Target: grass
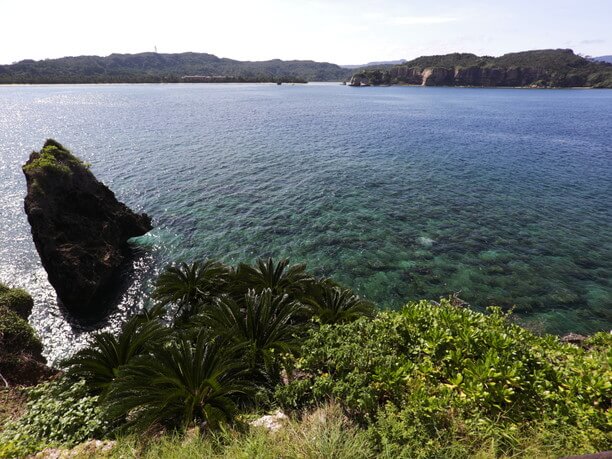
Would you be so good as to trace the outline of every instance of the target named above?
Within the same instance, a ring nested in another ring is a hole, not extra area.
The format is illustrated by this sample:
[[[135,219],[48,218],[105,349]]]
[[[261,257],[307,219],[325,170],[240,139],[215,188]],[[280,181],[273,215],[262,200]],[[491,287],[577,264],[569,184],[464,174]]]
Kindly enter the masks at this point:
[[[558,439],[551,437],[545,432],[535,432],[518,439],[521,448],[510,456],[500,454],[494,441],[484,443],[475,447],[459,439],[434,453],[424,453],[419,444],[407,445],[401,452],[391,448],[377,451],[366,430],[354,425],[346,418],[338,405],[330,403],[309,412],[299,420],[289,420],[281,430],[274,432],[258,427],[243,429],[227,429],[203,437],[192,432],[182,436],[168,434],[145,437],[128,436],[119,438],[112,449],[97,453],[85,448],[71,450],[71,457],[78,458],[137,459],[173,459],[194,458],[227,459],[250,459],[254,458],[269,459],[286,458],[305,459],[428,458],[461,459],[465,458],[484,459],[552,459],[564,454],[554,447]]]
[[[293,458],[316,459],[338,458],[357,459],[375,457],[375,451],[366,431],[351,424],[337,405],[329,404],[308,413],[300,420],[289,420],[280,430],[273,432],[261,427],[252,427],[245,430],[229,429],[203,437],[196,435],[176,436],[166,435],[147,441],[134,437],[119,438],[115,447],[109,454],[94,457],[158,459],[201,458],[229,459],[244,458]]]

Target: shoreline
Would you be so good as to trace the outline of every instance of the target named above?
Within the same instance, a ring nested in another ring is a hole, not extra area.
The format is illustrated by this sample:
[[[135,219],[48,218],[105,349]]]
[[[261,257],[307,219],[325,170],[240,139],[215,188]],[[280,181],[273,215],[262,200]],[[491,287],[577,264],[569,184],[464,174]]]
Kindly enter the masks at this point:
[[[575,90],[589,90],[612,89],[612,88],[598,88],[591,86],[578,86],[566,87],[562,86],[548,87],[518,86],[477,86],[455,85],[431,85],[431,86],[419,84],[399,83],[383,85],[376,85],[372,84],[366,85],[351,85],[347,83],[346,86],[354,88],[381,87],[411,87],[434,88],[451,88],[474,89],[519,89],[542,90],[556,90],[560,89]]]

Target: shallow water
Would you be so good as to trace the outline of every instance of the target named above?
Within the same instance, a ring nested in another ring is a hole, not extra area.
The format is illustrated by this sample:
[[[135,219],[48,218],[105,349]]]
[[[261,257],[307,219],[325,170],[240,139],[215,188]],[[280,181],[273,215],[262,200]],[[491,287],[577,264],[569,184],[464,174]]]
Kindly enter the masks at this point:
[[[151,278],[167,261],[211,257],[234,263],[268,255],[306,262],[316,274],[332,276],[384,307],[395,308],[410,299],[435,298],[454,292],[478,309],[490,304],[513,306],[521,321],[534,329],[551,332],[588,332],[612,328],[612,90],[534,90],[400,87],[382,88],[353,88],[332,84],[301,85],[129,85],[0,87],[0,280],[31,289],[37,303],[30,322],[42,333],[48,357],[55,359],[85,342],[89,332],[67,322],[57,306],[31,239],[22,205],[26,184],[20,169],[32,149],[39,149],[47,136],[55,138],[92,165],[92,171],[132,208],[150,213],[156,228],[135,242],[139,249],[134,282],[108,324],[112,329],[128,311],[143,307]]]

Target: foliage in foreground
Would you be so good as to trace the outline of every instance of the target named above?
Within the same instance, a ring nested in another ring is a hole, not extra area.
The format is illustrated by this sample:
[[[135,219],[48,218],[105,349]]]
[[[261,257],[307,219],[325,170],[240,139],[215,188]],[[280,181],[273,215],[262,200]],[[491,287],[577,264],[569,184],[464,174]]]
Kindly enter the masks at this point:
[[[211,340],[205,333],[201,333],[193,343],[182,337],[150,353],[136,357],[127,365],[121,367],[115,383],[111,385],[107,400],[109,414],[114,418],[127,419],[127,425],[144,430],[156,424],[185,429],[195,422],[213,428],[224,422],[231,422],[238,411],[236,401],[242,397],[247,396],[254,390],[254,384],[246,378],[246,370],[236,355],[237,349],[227,348],[227,343],[217,339]]]
[[[53,444],[71,445],[88,438],[102,438],[119,434],[141,436],[151,428],[166,433],[146,444],[122,436],[114,454],[129,457],[233,457],[364,457],[457,458],[480,457],[551,457],[612,448],[611,426],[612,375],[611,371],[612,335],[601,333],[589,339],[586,349],[562,343],[554,336],[537,336],[514,324],[496,307],[485,314],[453,306],[450,301],[410,303],[401,311],[375,314],[370,304],[327,279],[314,279],[302,265],[291,266],[285,261],[260,260],[255,266],[241,265],[234,269],[216,262],[191,263],[169,268],[159,277],[155,294],[159,306],[127,321],[119,335],[99,334],[88,347],[66,362],[67,376],[59,382],[34,388],[27,415],[9,425],[0,438],[0,458],[23,455]],[[295,417],[282,432],[268,433],[245,428],[240,419],[247,413],[269,409],[281,405]],[[207,436],[183,441],[180,435],[197,425]]]
[[[357,459],[374,457],[375,453],[374,446],[368,437],[366,432],[354,425],[344,414],[340,407],[332,404],[324,406],[306,414],[301,420],[292,420],[284,423],[283,428],[276,432],[268,432],[265,428],[257,427],[242,429],[228,429],[203,437],[194,436],[186,439],[180,437],[166,436],[146,444],[134,438],[126,437],[120,439],[113,452],[111,457],[132,458],[220,458],[271,458],[287,457],[294,458],[344,458]]]
[[[33,306],[33,301],[31,297],[26,291],[16,288],[10,288],[0,283],[0,387],[22,384],[35,384],[49,375],[53,372],[45,366],[45,360],[42,355],[42,345],[34,330],[30,325],[27,320]]]
[[[28,390],[27,412],[18,420],[8,422],[0,435],[0,458],[21,457],[49,446],[58,445],[66,445],[71,446],[91,438],[95,438],[101,436],[109,431],[110,425],[108,419],[104,416],[97,396],[90,395],[85,381],[76,382],[64,379],[53,382],[43,383]]]
[[[612,375],[610,364],[612,345],[610,335],[600,333],[592,340],[600,344],[589,351],[561,343],[553,336],[540,337],[508,321],[506,316],[494,307],[488,315],[452,306],[444,300],[439,307],[424,301],[410,304],[398,312],[382,313],[372,320],[362,319],[347,325],[324,326],[310,332],[294,365],[303,376],[277,389],[277,398],[285,407],[300,409],[331,398],[344,406],[350,416],[371,432],[379,445],[410,457],[434,457],[435,453],[459,442],[465,445],[494,444],[497,451],[509,453],[517,449],[517,439],[538,432],[562,442],[556,446],[559,452],[586,452],[612,448],[611,426]],[[419,454],[409,452],[418,447]]]
[[[306,413],[299,419],[293,419],[284,423],[281,431],[271,432],[259,427],[238,426],[212,432],[205,436],[195,435],[194,431],[187,435],[168,434],[151,437],[136,435],[119,437],[110,451],[93,450],[85,444],[67,452],[66,456],[78,459],[104,458],[173,459],[193,458],[212,459],[228,459],[243,458],[276,459],[280,457],[288,457],[298,459],[359,459],[372,458],[395,459],[399,456],[394,445],[377,446],[375,439],[367,430],[361,428],[348,418],[340,406],[332,403],[324,405]],[[423,454],[428,446],[415,443],[404,451],[404,457],[427,457],[445,459],[469,458],[474,459],[556,459],[563,453],[556,445],[563,443],[560,432],[531,431],[521,437],[516,437],[517,447],[511,456],[500,455],[494,441],[477,444],[458,441],[427,455]]]
[[[318,280],[306,272],[304,265],[289,265],[287,259],[277,262],[270,259],[258,261],[254,266],[241,264],[235,269],[216,261],[207,261],[168,267],[158,278],[154,295],[159,305],[152,311],[139,314],[126,322],[118,336],[103,332],[94,337],[90,346],[63,363],[72,379],[85,379],[91,395],[100,395],[100,401],[111,417],[125,428],[144,430],[155,425],[178,430],[205,423],[210,429],[222,423],[231,423],[239,407],[244,408],[263,401],[269,404],[274,387],[280,383],[284,360],[299,350],[299,337],[320,322],[349,321],[358,318],[363,311],[371,311],[371,306],[349,291],[332,286],[343,295],[333,297],[332,303],[319,293],[333,288],[327,279]]]

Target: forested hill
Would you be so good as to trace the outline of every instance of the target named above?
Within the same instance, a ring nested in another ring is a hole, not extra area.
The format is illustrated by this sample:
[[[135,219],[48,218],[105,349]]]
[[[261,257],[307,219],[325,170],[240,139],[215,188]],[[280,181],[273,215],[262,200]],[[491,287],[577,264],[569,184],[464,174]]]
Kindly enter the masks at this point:
[[[431,86],[500,86],[521,87],[525,86],[536,87],[591,87],[612,88],[612,64],[601,62],[595,62],[575,54],[571,49],[552,49],[519,52],[506,54],[500,57],[482,56],[466,53],[458,53],[420,57],[389,69],[358,71],[353,77],[351,82],[352,86],[390,84],[411,84]]]
[[[303,81],[339,81],[349,78],[353,72],[334,64],[298,60],[286,61],[279,60],[259,61],[241,61],[218,57],[211,54],[186,52],[174,54],[147,53],[131,54],[112,54],[106,57],[94,56],[67,57],[37,61],[25,60],[9,65],[0,65],[0,83],[120,83],[155,82],[181,82],[185,76],[204,76],[215,77],[215,81]]]

